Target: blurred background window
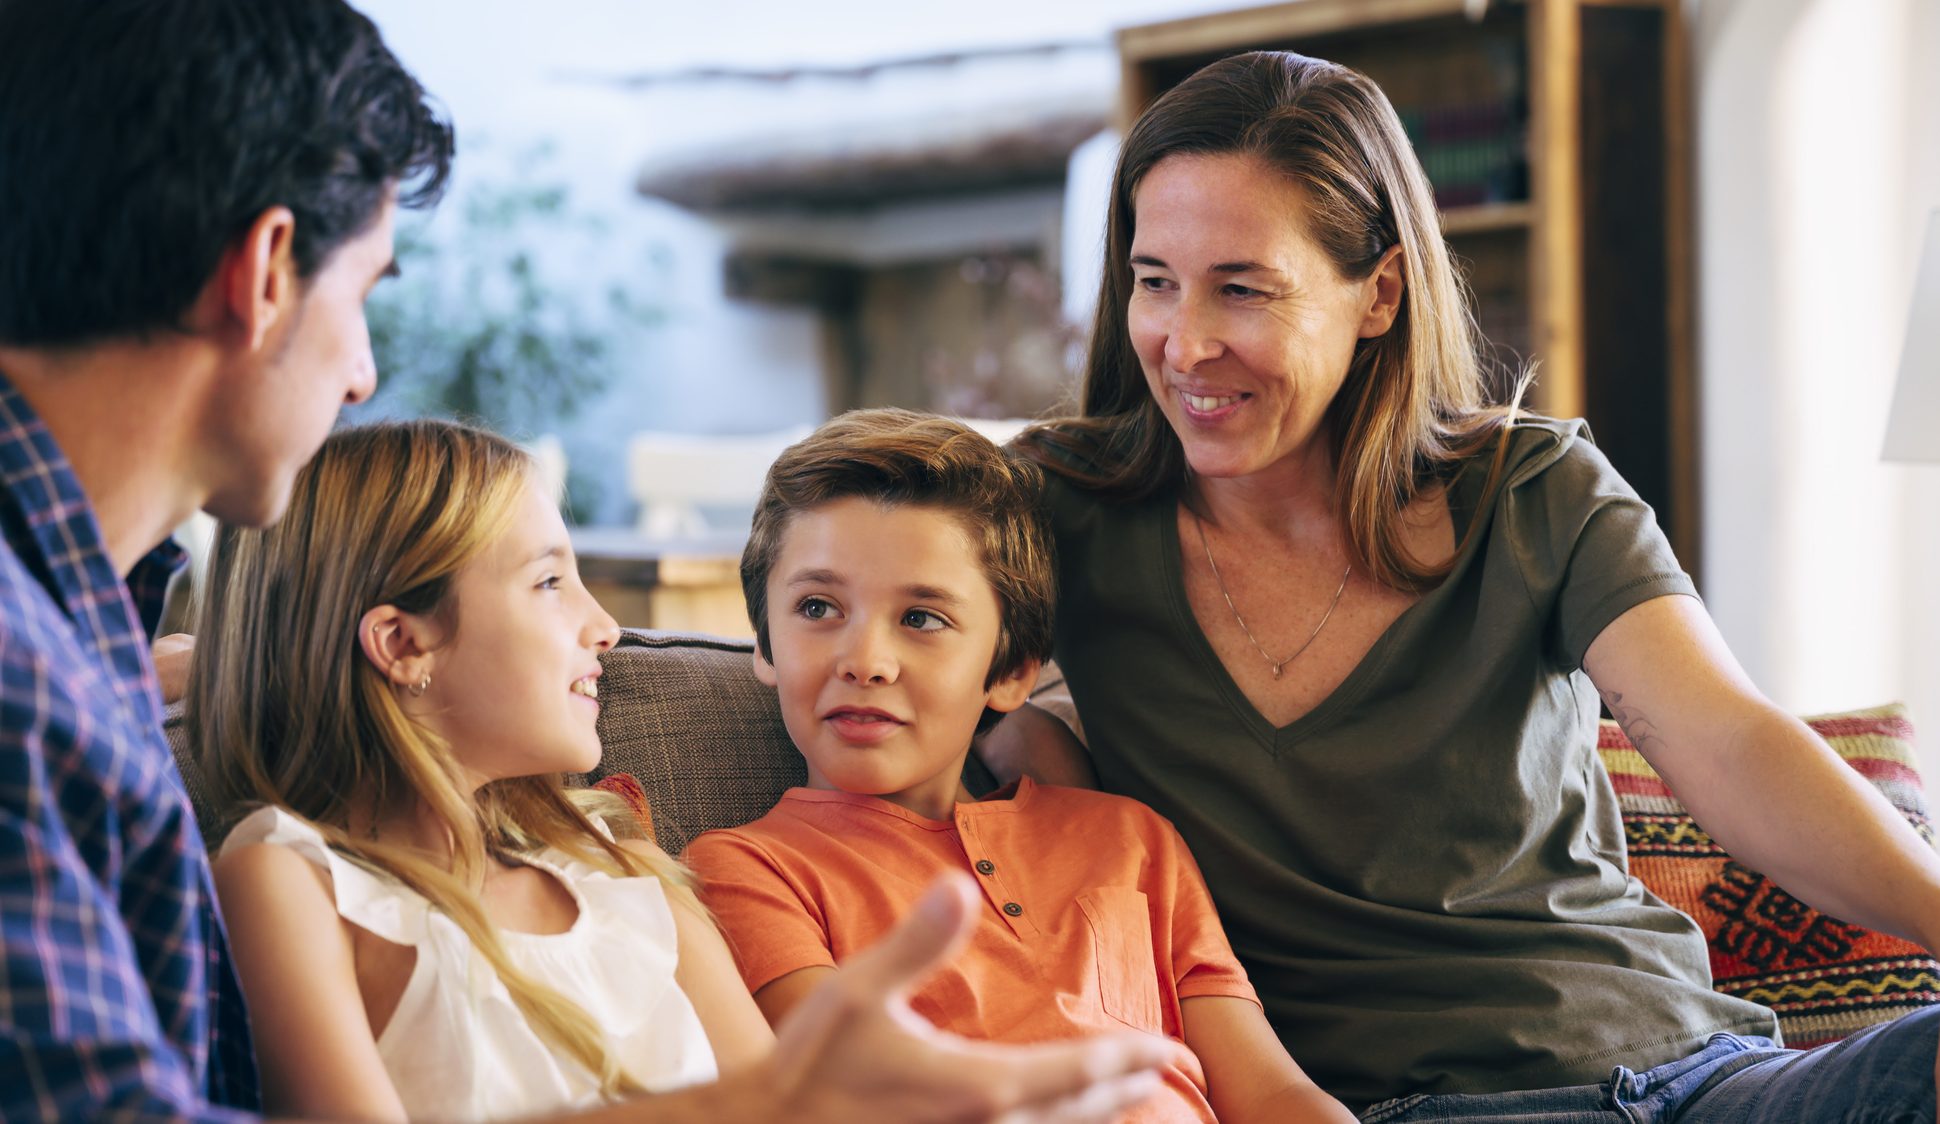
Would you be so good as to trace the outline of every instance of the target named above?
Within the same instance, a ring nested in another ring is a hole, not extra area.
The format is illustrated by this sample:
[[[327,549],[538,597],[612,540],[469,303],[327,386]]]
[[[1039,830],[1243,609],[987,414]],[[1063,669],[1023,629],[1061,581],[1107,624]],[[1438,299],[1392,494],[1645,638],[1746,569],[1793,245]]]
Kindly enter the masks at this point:
[[[1293,47],[1363,68],[1388,90],[1425,164],[1501,373],[1535,361],[1539,407],[1588,417],[1615,462],[1654,505],[1735,652],[1761,687],[1790,710],[1831,711],[1903,697],[1928,729],[1926,775],[1940,762],[1940,468],[1879,459],[1927,211],[1940,204],[1940,2],[1921,0],[1301,0],[1261,8],[1188,0],[995,0],[955,7],[854,0],[647,5],[631,0],[362,0],[397,52],[451,108],[462,143],[454,196],[425,223],[399,232],[404,279],[380,288],[372,311],[385,389],[362,413],[459,412],[559,450],[587,569],[624,623],[746,633],[732,574],[754,488],[773,451],[838,410],[904,404],[985,420],[997,434],[1071,402],[1097,282],[1106,190],[1123,116],[1212,56],[1247,47]]]

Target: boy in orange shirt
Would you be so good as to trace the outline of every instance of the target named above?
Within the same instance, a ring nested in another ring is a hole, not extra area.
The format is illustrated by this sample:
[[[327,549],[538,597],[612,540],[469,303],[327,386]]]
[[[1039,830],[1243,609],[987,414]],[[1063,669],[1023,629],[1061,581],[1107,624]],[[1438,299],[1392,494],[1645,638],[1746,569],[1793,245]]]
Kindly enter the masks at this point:
[[[958,423],[899,410],[844,414],[783,454],[768,473],[740,571],[757,638],[756,673],[777,690],[786,727],[807,762],[808,787],[793,789],[760,821],[696,838],[687,852],[759,1006],[775,1022],[843,959],[882,936],[942,869],[971,871],[989,904],[968,949],[911,996],[911,1006],[943,1029],[974,1038],[1030,1043],[1132,1026],[1184,1042],[1198,1062],[1167,1073],[1165,1090],[1129,1118],[1153,1121],[1353,1121],[1351,1113],[1316,1088],[1283,1049],[1227,943],[1193,859],[1172,827],[1143,804],[1104,793],[1021,782],[973,802],[959,781],[974,735],[1025,701],[1050,650],[1055,581],[1048,528],[1038,507],[1039,472]]]

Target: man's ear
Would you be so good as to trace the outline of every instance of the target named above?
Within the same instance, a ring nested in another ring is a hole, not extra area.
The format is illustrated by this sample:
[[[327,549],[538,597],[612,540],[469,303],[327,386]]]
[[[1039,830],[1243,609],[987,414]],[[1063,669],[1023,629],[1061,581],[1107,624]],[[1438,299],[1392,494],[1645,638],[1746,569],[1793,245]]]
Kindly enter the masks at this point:
[[[434,653],[440,637],[427,619],[387,604],[369,610],[359,621],[358,641],[364,655],[395,687],[413,687],[421,684],[433,669]]]
[[[985,707],[1005,714],[1014,711],[1028,700],[1036,684],[1040,667],[1040,660],[1026,660],[1020,666],[1001,676],[987,689]]]
[[[219,265],[217,278],[223,309],[252,351],[260,350],[276,322],[293,313],[298,295],[298,281],[293,249],[295,219],[289,208],[280,205],[267,208],[226,251]]]
[[[761,644],[757,641],[751,656],[754,673],[759,681],[772,688],[778,686],[778,679],[776,671],[769,661],[762,653]]]
[[[1398,315],[1405,289],[1405,279],[1401,247],[1398,243],[1388,249],[1368,279],[1371,289],[1370,302],[1358,330],[1359,338],[1374,338],[1385,334],[1392,326]]]

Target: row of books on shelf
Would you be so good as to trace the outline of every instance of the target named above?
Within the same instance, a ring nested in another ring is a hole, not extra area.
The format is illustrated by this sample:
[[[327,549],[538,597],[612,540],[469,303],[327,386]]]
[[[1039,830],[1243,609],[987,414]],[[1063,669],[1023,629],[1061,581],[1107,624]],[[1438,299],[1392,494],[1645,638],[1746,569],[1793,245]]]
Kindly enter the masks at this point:
[[[1437,205],[1446,208],[1519,201],[1528,198],[1528,156],[1526,114],[1518,100],[1501,99],[1431,107],[1399,108],[1400,119],[1434,189]]]

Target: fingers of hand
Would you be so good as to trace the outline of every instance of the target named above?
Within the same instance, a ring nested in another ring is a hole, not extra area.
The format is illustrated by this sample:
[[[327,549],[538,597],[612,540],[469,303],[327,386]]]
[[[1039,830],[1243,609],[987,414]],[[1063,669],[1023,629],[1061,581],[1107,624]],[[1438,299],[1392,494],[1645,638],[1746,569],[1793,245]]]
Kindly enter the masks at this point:
[[[861,1003],[869,1004],[903,996],[934,969],[958,952],[973,930],[977,902],[975,885],[967,875],[952,872],[938,879],[897,927],[873,947],[849,960],[839,972],[846,993]]]
[[[1159,1092],[1162,1086],[1162,1078],[1155,1072],[1148,1070],[1099,1082],[1080,1093],[1039,1106],[1012,1109],[996,1118],[995,1124],[1087,1124],[1110,1121]]]
[[[935,1030],[908,1010],[902,999],[924,975],[958,951],[974,923],[974,886],[966,875],[950,875],[939,880],[895,929],[875,946],[853,957],[811,993],[778,1027],[777,1062],[792,1079],[808,1079],[811,1074],[841,1073],[845,1066],[913,1070],[932,1060],[924,1042]]]
[[[1186,1063],[1183,1046],[1153,1035],[1130,1033],[1021,1047],[966,1043],[958,1047],[966,1056],[960,1070],[997,1094],[998,1110],[1050,1112],[1043,1120],[1065,1120],[1061,1113],[1078,1112],[1068,1119],[1091,1119],[1091,1096],[1119,1108],[1151,1092],[1162,1068]]]

